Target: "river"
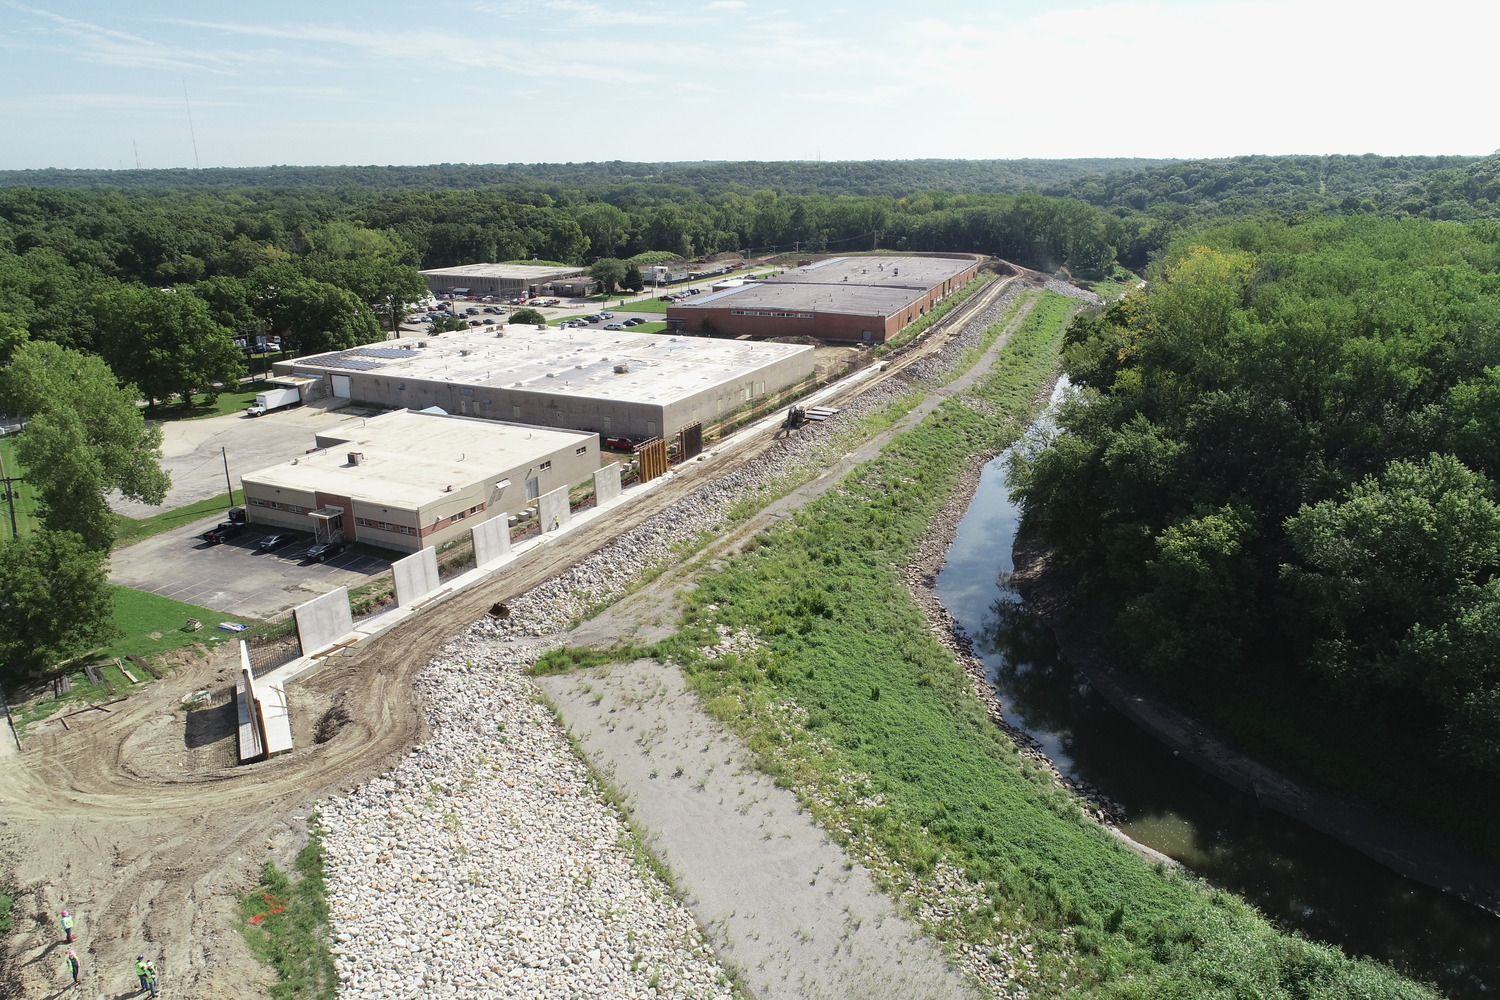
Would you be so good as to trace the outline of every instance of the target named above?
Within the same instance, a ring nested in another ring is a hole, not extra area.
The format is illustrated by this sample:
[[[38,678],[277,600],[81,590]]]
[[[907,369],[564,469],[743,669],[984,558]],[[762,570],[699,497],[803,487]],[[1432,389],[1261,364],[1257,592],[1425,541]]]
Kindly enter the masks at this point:
[[[1060,657],[1054,639],[1007,585],[1018,513],[1007,497],[1003,454],[988,464],[936,581],[937,596],[975,642],[975,649],[1002,701],[1007,721],[1033,735],[1062,772],[1091,784],[1127,808],[1122,830],[1135,840],[1171,856],[1216,885],[1239,894],[1285,928],[1388,963],[1462,1000],[1494,996],[1500,989],[1500,919],[1445,893],[1402,877],[1302,823],[1261,807],[1250,797],[1174,756],[1173,752],[1112,708]]]

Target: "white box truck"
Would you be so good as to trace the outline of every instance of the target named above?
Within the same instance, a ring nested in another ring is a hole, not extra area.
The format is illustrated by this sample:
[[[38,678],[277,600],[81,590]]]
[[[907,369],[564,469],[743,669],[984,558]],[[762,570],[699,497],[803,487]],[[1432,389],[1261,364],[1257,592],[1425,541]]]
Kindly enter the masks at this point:
[[[253,403],[248,407],[246,412],[248,416],[255,417],[281,409],[301,404],[301,397],[299,388],[276,388],[257,394]]]

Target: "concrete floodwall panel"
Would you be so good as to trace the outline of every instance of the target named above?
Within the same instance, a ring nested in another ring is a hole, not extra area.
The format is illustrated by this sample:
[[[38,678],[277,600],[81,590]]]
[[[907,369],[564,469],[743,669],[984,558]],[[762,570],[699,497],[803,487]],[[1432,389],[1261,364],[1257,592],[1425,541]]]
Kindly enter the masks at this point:
[[[570,520],[569,489],[565,487],[554,490],[539,497],[538,504],[539,522],[544,533],[559,528]]]
[[[621,478],[622,466],[617,462],[600,469],[593,474],[596,508],[601,508],[611,501],[618,499],[622,492]]]
[[[471,529],[476,567],[483,569],[496,564],[510,554],[510,532],[507,518],[503,514],[483,521]]]
[[[296,607],[294,611],[298,634],[304,655],[311,655],[333,644],[353,631],[352,615],[347,587],[340,587],[335,590]]]
[[[429,547],[393,563],[392,568],[398,606],[408,607],[439,587],[439,576],[435,549]]]

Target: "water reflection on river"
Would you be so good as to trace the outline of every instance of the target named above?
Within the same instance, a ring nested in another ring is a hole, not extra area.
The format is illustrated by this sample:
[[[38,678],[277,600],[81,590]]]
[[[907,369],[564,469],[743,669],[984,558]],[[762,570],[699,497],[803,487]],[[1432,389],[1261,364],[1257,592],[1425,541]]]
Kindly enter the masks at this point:
[[[1500,920],[1444,894],[1401,877],[1306,826],[1258,806],[1254,800],[1185,762],[1110,707],[1060,657],[1052,637],[1007,586],[1017,515],[1003,486],[1003,455],[988,466],[936,583],[939,598],[970,635],[1004,704],[1008,721],[1032,734],[1061,769],[1126,806],[1129,821],[1122,828],[1135,839],[1177,859],[1216,884],[1236,892],[1290,929],[1391,963],[1459,998],[1493,996],[1500,987]]]

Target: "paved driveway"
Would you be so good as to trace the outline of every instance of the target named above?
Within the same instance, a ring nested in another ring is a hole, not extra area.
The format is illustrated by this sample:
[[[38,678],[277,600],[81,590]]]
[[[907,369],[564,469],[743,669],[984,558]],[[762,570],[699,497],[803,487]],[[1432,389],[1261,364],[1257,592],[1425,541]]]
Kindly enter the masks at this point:
[[[253,418],[242,413],[163,423],[163,466],[172,476],[172,485],[162,506],[152,506],[126,501],[115,495],[110,498],[113,509],[129,517],[141,518],[228,492],[225,473],[226,453],[231,480],[238,489],[240,476],[302,455],[315,446],[314,434],[366,418],[372,411],[347,407],[332,409],[332,404],[348,402],[330,399]]]
[[[152,537],[112,553],[110,582],[221,611],[227,615],[271,620],[293,607],[344,585],[354,589],[390,567],[385,561],[347,551],[323,564],[304,559],[312,537],[305,536],[271,553],[256,550],[256,541],[269,531],[262,526],[249,525],[243,533],[217,546],[200,541],[197,536],[220,521],[218,515]]]

